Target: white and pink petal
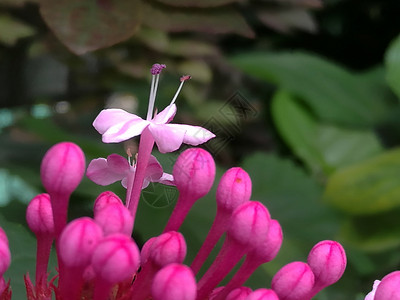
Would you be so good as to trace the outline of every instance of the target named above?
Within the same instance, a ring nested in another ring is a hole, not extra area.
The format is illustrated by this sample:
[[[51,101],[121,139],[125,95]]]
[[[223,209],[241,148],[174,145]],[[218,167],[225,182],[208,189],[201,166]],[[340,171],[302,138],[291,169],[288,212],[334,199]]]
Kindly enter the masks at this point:
[[[106,159],[104,158],[99,158],[91,161],[88,166],[86,174],[88,178],[94,182],[99,185],[105,186],[121,180],[126,176],[126,174],[111,172]]]
[[[160,152],[163,153],[172,152],[178,149],[182,145],[186,130],[174,124],[168,124],[158,125],[153,123],[148,127],[157,145]]]

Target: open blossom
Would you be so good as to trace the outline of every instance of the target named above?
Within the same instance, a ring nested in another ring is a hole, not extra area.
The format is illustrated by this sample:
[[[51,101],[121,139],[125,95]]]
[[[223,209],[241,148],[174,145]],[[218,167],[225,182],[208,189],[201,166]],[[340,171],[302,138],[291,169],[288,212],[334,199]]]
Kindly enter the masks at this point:
[[[139,135],[147,128],[150,132],[161,153],[171,152],[177,150],[183,143],[195,146],[204,143],[215,136],[213,133],[199,126],[194,126],[182,124],[169,124],[175,116],[177,109],[174,103],[185,81],[191,78],[188,76],[183,76],[178,90],[170,104],[162,111],[151,118],[154,105],[159,75],[166,65],[155,64],[152,69],[153,79],[149,102],[149,108],[146,120],[134,114],[129,113],[121,109],[106,109],[101,111],[92,124],[101,135],[104,143],[116,143],[124,141]]]
[[[374,300],[375,295],[376,291],[376,290],[378,287],[381,281],[379,280],[375,280],[374,282],[372,291],[367,294],[364,300]]]
[[[106,158],[100,158],[92,160],[88,166],[87,173],[88,178],[97,184],[105,186],[121,180],[122,186],[126,188],[129,174],[133,175],[136,171],[136,164],[130,165],[128,161],[123,157],[117,154],[111,154]],[[146,171],[146,173],[142,188],[146,188],[150,182],[157,182],[169,185],[173,185],[173,176],[170,174],[164,173],[160,164],[154,156],[151,156]]]

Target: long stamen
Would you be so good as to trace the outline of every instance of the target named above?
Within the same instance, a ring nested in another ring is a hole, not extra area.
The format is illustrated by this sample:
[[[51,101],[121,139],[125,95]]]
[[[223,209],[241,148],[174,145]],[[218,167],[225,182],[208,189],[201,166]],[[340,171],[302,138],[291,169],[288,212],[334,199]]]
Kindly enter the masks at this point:
[[[176,100],[182,88],[185,81],[191,79],[191,76],[189,75],[185,75],[180,78],[181,83],[170,104],[170,105],[174,103],[175,103]]]
[[[152,78],[150,94],[149,98],[149,102],[146,120],[151,120],[154,108],[155,99],[158,85],[159,77],[159,75],[164,68],[166,68],[167,67],[163,64],[154,64],[151,69]]]

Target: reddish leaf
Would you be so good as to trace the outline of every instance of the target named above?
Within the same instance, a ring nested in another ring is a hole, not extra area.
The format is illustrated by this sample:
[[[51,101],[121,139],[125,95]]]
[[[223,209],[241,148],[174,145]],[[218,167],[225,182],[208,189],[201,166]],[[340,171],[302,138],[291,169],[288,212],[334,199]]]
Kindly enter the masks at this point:
[[[196,10],[179,8],[181,9],[168,8],[160,9],[145,2],[143,2],[143,13],[148,18],[144,18],[143,22],[150,27],[171,32],[178,32],[195,31],[213,34],[220,34],[235,33],[250,38],[254,37],[254,33],[243,18],[238,12],[231,8]]]
[[[160,2],[169,5],[173,6],[186,7],[213,7],[222,6],[230,3],[237,2],[244,2],[240,0],[201,0],[203,1],[195,0],[157,0]]]
[[[109,46],[127,39],[132,36],[140,23],[141,7],[139,0],[95,0],[91,1],[73,0],[41,0],[40,12],[47,24],[58,38],[73,52],[77,54],[81,54]]]

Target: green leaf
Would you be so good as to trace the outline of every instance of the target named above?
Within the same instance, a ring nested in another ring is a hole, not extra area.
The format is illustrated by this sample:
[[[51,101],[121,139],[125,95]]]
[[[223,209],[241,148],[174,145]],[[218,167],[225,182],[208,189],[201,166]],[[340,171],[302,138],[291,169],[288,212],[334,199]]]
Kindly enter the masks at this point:
[[[329,174],[337,168],[365,160],[381,152],[382,148],[374,132],[369,130],[364,130],[345,128],[318,123],[312,116],[290,93],[283,91],[278,91],[274,96],[272,102],[272,115],[277,128],[280,134],[296,155],[304,161],[313,173],[318,174],[322,173]]]
[[[388,151],[373,158],[346,168],[340,169],[329,178],[324,195],[325,200],[330,204],[343,211],[349,214],[356,215],[364,215],[387,211],[400,206],[400,187],[398,183],[398,179],[400,175],[400,148],[393,149],[395,150]]]
[[[0,15],[0,42],[10,46],[14,45],[19,39],[31,36],[35,34],[35,30],[30,26],[23,23],[16,19],[10,17],[6,15]]]
[[[398,208],[391,211],[371,216],[360,216],[350,219],[345,223],[343,225],[340,236],[349,245],[366,252],[381,252],[396,248],[400,246],[400,223],[398,218],[400,211]]]
[[[160,2],[169,5],[173,6],[188,7],[205,7],[203,8],[210,7],[214,7],[221,6],[232,3],[236,2],[240,2],[240,0],[209,0],[205,1],[189,0],[157,0]]]
[[[91,1],[69,0],[51,1],[53,0],[44,0],[40,2],[40,11],[43,18],[47,24],[64,45],[65,45],[73,52],[79,55],[91,51],[110,46],[127,39],[133,35],[141,21],[141,2],[138,0],[111,0]]]
[[[13,198],[23,203],[27,203],[39,192],[35,188],[31,186],[26,182],[19,176],[10,174],[8,170],[4,169],[0,169],[0,206],[7,205]]]
[[[150,17],[143,19],[143,23],[150,27],[170,32],[181,32],[194,31],[203,32],[211,34],[224,34],[233,33],[250,38],[254,37],[254,33],[245,20],[237,11],[231,8],[217,8],[201,10],[163,7],[161,9],[160,7],[151,5],[147,2],[143,2],[143,14]]]
[[[33,236],[28,232],[26,228],[19,224],[9,222],[0,214],[0,225],[6,233],[9,241],[12,260],[9,268],[3,277],[7,280],[11,278],[11,286],[13,294],[13,299],[26,299],[25,285],[24,282],[23,277],[28,271],[32,279],[34,278],[36,257],[36,242]]]
[[[398,36],[390,45],[385,54],[386,79],[389,85],[396,95],[400,98],[400,36]]]
[[[231,59],[232,63],[244,72],[257,78],[275,84],[301,98],[319,118],[325,121],[346,125],[367,126],[378,122],[389,109],[388,104],[380,97],[376,97],[376,84],[329,61],[318,56],[300,52],[292,52],[290,53],[249,53],[237,55]]]

